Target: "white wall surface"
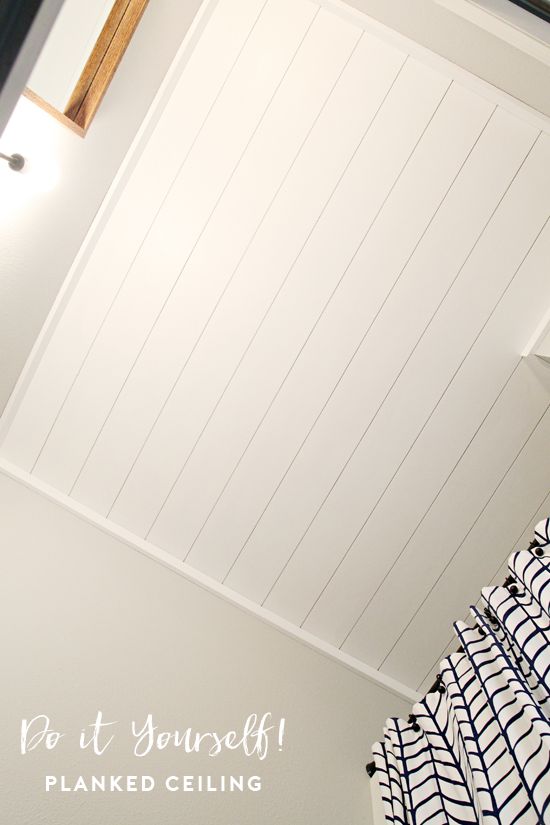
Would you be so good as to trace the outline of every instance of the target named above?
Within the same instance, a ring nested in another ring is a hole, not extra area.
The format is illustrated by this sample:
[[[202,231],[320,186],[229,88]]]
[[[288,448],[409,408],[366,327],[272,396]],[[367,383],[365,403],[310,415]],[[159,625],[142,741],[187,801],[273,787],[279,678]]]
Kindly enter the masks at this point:
[[[408,713],[408,704],[148,559],[17,482],[0,475],[1,518],[0,543],[5,550],[0,603],[2,635],[3,677],[0,729],[0,768],[4,779],[0,799],[3,821],[16,825],[54,822],[58,825],[146,825],[191,822],[195,825],[252,825],[278,823],[329,825],[369,823],[371,814],[364,765],[386,716]],[[66,744],[44,756],[44,750],[19,755],[20,720],[46,712],[59,731],[77,731],[100,710],[123,726],[152,712],[162,726],[223,731],[239,724],[252,712],[268,710],[287,721],[283,752],[274,749],[262,764],[237,752],[215,758],[161,751],[140,760],[130,756],[125,739],[99,758]],[[44,794],[44,774],[75,776],[92,774],[145,774],[161,777],[172,774],[260,774],[264,785],[260,794],[172,793],[161,790],[148,794]]]
[[[46,316],[103,198],[158,88],[200,5],[200,0],[155,0],[149,4],[85,139],[80,137],[22,97],[1,139],[0,150],[6,152],[20,152],[28,159],[27,178],[18,177],[3,164],[0,169],[0,410],[4,406]],[[33,172],[40,173],[37,186]]]

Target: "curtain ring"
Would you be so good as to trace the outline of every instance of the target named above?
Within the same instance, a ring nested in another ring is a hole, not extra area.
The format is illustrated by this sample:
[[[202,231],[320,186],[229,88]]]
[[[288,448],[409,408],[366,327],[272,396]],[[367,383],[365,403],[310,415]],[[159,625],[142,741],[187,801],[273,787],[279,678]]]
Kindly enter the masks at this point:
[[[418,724],[416,716],[414,714],[410,714],[408,719],[408,723],[413,726],[412,727],[413,731],[418,732],[421,730],[420,725]]]

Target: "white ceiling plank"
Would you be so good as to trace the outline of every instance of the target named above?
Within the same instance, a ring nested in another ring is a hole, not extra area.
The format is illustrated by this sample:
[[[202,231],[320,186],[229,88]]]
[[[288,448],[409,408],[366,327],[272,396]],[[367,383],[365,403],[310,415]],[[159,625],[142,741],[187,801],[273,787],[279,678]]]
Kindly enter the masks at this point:
[[[36,371],[21,401],[2,445],[2,454],[26,470],[31,470],[106,314],[174,178],[176,172],[189,152],[245,43],[263,5],[263,0],[220,0],[218,7],[192,51],[182,73],[162,111],[161,116],[107,222],[95,243],[81,272],[66,309],[57,319],[54,331],[40,361],[40,370]]]
[[[189,362],[134,465],[111,511],[111,519],[143,536],[147,533],[180,470],[185,464],[204,428],[267,312],[289,274],[302,246],[313,230],[326,204],[363,136],[367,131],[404,61],[403,55],[365,36],[359,44],[283,186],[245,255],[206,333]]]
[[[361,30],[322,11],[315,20],[215,213],[186,266],[185,277],[179,280],[95,443],[73,490],[74,497],[103,514],[109,511],[139,451],[208,326],[216,323],[216,309],[274,200],[300,154],[300,150],[358,42]],[[226,335],[215,342],[219,352],[234,342]]]
[[[546,226],[527,259],[517,272],[508,269],[508,278],[513,277],[508,288],[505,276],[502,285],[502,299],[469,351],[464,352],[464,362],[454,361],[448,374],[449,387],[440,399],[436,399],[403,460],[348,553],[328,583],[307,619],[306,625],[312,632],[327,633],[334,643],[341,643],[382,580],[466,449],[518,363],[523,342],[541,312],[540,296],[549,293],[550,287],[543,263],[550,243],[550,228]],[[449,300],[434,329],[441,343],[438,351],[428,349],[423,360],[411,364],[411,380],[417,382],[419,400],[426,396],[426,379],[435,369],[434,358],[442,358],[441,367],[460,338],[456,336],[470,324],[471,281],[464,281],[461,290],[456,291],[457,300]],[[497,261],[492,277],[496,285],[502,276]],[[470,277],[476,281],[480,270],[487,281],[486,271],[472,268]],[[383,553],[376,552],[374,548],[385,548]],[[503,264],[502,277],[507,272]],[[371,513],[367,509],[364,518]]]
[[[271,102],[315,16],[316,7],[305,0],[281,0],[266,5],[226,84],[214,106],[158,214],[107,317],[50,433],[35,467],[35,474],[64,492],[69,491],[122,385],[178,279],[185,276],[186,262],[200,239]]]
[[[266,602],[297,622],[302,622],[378,501],[451,376],[451,364],[444,362],[432,377],[430,362],[424,365],[417,389],[416,372],[423,364],[424,339],[433,340],[433,329],[442,329],[437,318],[441,306],[447,318],[454,309],[463,320],[451,342],[459,352],[465,352],[496,299],[503,274],[496,266],[470,320],[468,288],[477,288],[477,266],[491,255],[493,236],[483,232],[534,139],[532,132],[500,110],[490,123],[404,272],[393,294],[381,312],[296,463],[291,478],[295,494],[305,475],[313,479],[300,497],[299,506],[308,506],[302,532],[294,536],[286,551],[292,555]],[[341,615],[337,610],[334,620],[341,640],[349,628],[347,620],[357,601],[364,605],[364,593],[377,578],[352,579]],[[495,134],[501,135],[502,154],[495,156]],[[446,345],[447,329],[443,327],[443,340],[438,338],[437,351]],[[521,239],[516,239],[515,254],[521,256],[523,249]],[[405,401],[402,388],[411,386],[415,388]],[[386,554],[379,555],[371,564],[385,564]],[[511,259],[506,257],[505,266],[511,266]]]
[[[419,526],[405,550],[341,648],[354,655],[359,654],[376,667],[380,667],[419,605],[452,556],[463,549],[465,543],[489,505],[494,518],[493,506],[507,507],[506,489],[516,475],[525,476],[525,468],[533,458],[532,445],[536,445],[535,457],[542,455],[542,446],[549,438],[550,416],[547,412],[550,399],[549,376],[542,376],[540,367],[529,365],[522,361],[469,449],[438,497],[436,504]],[[540,484],[541,472],[548,479],[547,466],[535,460],[532,471]],[[474,552],[480,553],[478,533]],[[376,614],[376,630],[371,620]],[[460,507],[456,507],[458,494],[460,498]],[[540,489],[534,496],[540,500]]]
[[[498,561],[515,549],[508,544],[518,523],[525,523],[533,510],[533,502],[539,501],[549,490],[550,472],[545,462],[538,460],[548,446],[550,438],[550,422],[546,421],[536,431],[495,497],[490,502],[457,554],[445,570],[437,584],[385,662],[384,672],[394,676],[398,673],[407,674],[406,684],[418,684],[430,660],[429,650],[435,650],[443,637],[440,631],[445,622],[448,628],[464,608],[464,599],[457,599],[457,593],[471,592],[469,603],[477,602],[481,588],[487,585]],[[435,614],[440,617],[439,623],[430,620]]]
[[[457,175],[491,114],[492,107],[455,84],[449,91],[391,195],[350,265],[338,290],[332,299],[253,442],[201,537],[201,544],[214,546],[222,541],[227,552],[239,557],[226,580],[228,585],[262,602],[281,566],[281,553],[286,549],[278,527],[271,518],[260,527],[261,516],[280,485],[312,426],[384,302]],[[300,517],[300,508],[288,508],[285,529],[295,512]],[[401,227],[396,237],[395,226]],[[234,515],[228,523],[229,512]]]
[[[283,380],[339,281],[352,254],[356,250],[369,226],[375,219],[449,85],[446,79],[410,59],[406,64],[299,258],[285,287],[261,328],[198,447],[178,481],[151,533],[151,538],[179,552],[190,550],[188,561],[211,575],[217,576],[228,568],[223,547],[194,547],[194,542]]]

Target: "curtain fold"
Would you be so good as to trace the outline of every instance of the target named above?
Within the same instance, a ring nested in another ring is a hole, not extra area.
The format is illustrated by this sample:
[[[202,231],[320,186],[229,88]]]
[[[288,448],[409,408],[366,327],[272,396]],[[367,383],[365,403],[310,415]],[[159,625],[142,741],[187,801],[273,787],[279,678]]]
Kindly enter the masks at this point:
[[[387,719],[383,739],[372,748],[387,821],[404,825],[448,825],[452,823],[496,823],[500,825],[550,823],[550,518],[538,523],[530,550],[513,553],[509,560],[509,575],[504,585],[482,589],[482,609],[471,607],[474,627],[458,621],[454,627],[460,644],[459,651],[443,660],[435,687],[424,699],[414,705],[409,720]]]

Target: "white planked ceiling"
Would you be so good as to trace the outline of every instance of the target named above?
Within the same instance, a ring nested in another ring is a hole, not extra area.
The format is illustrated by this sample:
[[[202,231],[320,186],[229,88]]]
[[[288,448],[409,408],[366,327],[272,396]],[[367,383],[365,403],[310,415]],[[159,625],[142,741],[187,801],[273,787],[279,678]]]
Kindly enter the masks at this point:
[[[2,457],[36,478],[294,624],[413,688],[424,687],[449,639],[452,625],[528,530],[549,494],[550,370],[520,354],[550,305],[550,137],[525,110],[494,91],[386,36],[366,19],[303,0],[219,0],[167,98],[144,149],[114,198],[109,217],[86,245],[65,296],[6,415]]]

